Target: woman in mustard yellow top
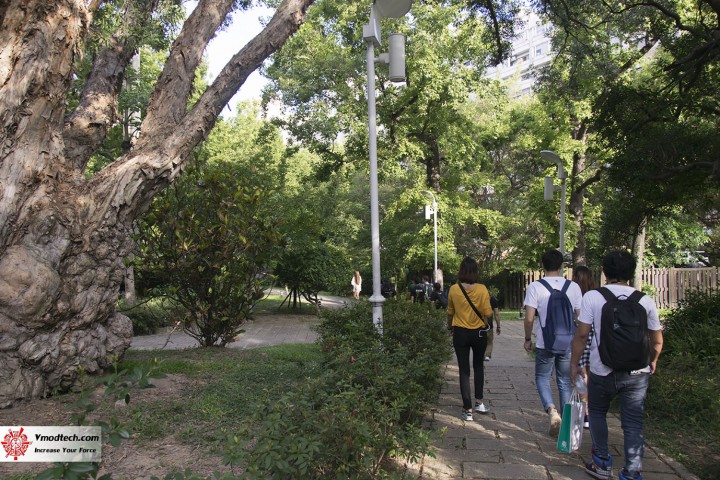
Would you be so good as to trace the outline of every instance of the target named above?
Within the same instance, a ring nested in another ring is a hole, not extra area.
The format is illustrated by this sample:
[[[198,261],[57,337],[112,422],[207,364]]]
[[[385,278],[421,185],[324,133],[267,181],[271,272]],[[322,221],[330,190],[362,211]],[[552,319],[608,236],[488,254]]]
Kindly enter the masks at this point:
[[[483,402],[484,368],[484,358],[487,345],[487,335],[488,323],[486,319],[492,315],[492,311],[488,289],[482,284],[478,283],[478,266],[476,261],[467,256],[461,263],[458,275],[458,283],[451,286],[448,296],[448,306],[447,313],[448,329],[452,331],[454,348],[457,357],[460,377],[460,387],[463,404],[462,419],[472,421],[473,406],[470,388],[470,353],[472,349],[475,397],[474,412],[485,413],[489,411]],[[463,289],[482,317],[477,315],[465,296]]]

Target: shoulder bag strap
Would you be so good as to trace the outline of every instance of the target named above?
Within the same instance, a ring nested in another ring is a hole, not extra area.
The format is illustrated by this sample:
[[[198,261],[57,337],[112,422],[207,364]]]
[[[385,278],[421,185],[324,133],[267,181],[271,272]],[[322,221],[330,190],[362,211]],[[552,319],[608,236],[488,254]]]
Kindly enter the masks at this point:
[[[485,323],[485,328],[481,328],[481,330],[488,330],[489,326],[486,320],[478,310],[477,308],[471,300],[468,295],[463,286],[461,282],[458,282],[458,285],[469,304],[478,317]]]

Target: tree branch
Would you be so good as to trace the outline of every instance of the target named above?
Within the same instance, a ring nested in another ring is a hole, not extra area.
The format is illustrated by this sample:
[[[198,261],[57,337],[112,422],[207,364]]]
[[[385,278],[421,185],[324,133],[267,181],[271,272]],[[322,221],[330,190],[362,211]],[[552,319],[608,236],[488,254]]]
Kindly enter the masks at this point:
[[[654,175],[648,177],[649,180],[666,180],[676,176],[679,174],[694,170],[700,170],[707,169],[716,182],[720,177],[720,159],[713,162],[709,161],[705,162],[695,162],[665,170],[662,174]]]
[[[202,59],[205,48],[232,9],[234,0],[201,0],[185,22],[179,35],[173,44],[167,61],[150,98],[146,116],[140,128],[141,136],[135,144],[139,147],[160,137],[165,137],[177,128],[187,113],[187,103],[192,90],[195,72]]]
[[[156,193],[164,189],[183,169],[195,146],[205,139],[215,123],[220,112],[252,72],[259,67],[266,58],[279,49],[292,34],[296,32],[304,21],[306,10],[316,0],[284,0],[267,26],[232,58],[190,111],[186,113],[185,109],[190,93],[189,87],[184,92],[164,91],[174,85],[185,89],[186,80],[171,77],[193,77],[196,47],[205,38],[204,33],[195,34],[194,28],[199,28],[197,16],[194,22],[186,23],[173,48],[176,57],[166,65],[161,78],[164,83],[156,88],[153,104],[154,113],[146,116],[142,124],[143,133],[131,152],[117,160],[95,175],[89,183],[89,191],[93,192],[94,202],[89,208],[107,211],[117,210],[118,221],[127,222],[146,210]],[[204,0],[190,16],[207,14],[196,11],[209,1]],[[189,55],[186,62],[180,63],[178,57],[185,52]],[[158,103],[160,98],[166,98],[169,104]],[[168,98],[178,95],[180,100]],[[213,22],[221,22],[213,17]],[[182,112],[177,108],[182,104]]]
[[[583,191],[592,184],[597,182],[601,180],[602,169],[598,169],[593,176],[587,179],[582,183],[576,187],[575,192],[578,193]]]
[[[66,118],[63,133],[65,148],[65,156],[68,162],[81,172],[85,169],[90,158],[105,140],[108,130],[116,120],[117,112],[117,100],[122,87],[126,68],[138,48],[129,31],[147,22],[158,4],[158,0],[149,2],[134,2],[127,7],[124,20],[124,27],[114,34],[110,45],[99,52],[94,61],[93,68],[84,86],[78,106],[73,113]]]

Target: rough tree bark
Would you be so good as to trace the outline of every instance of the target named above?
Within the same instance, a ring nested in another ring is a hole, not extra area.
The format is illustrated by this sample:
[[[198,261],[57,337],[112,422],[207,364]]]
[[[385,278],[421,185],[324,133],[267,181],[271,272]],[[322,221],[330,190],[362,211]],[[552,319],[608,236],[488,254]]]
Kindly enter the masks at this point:
[[[632,249],[632,253],[637,263],[632,285],[636,290],[642,290],[642,273],[646,243],[647,217],[644,217],[641,221],[636,234],[633,240]]]
[[[589,186],[599,181],[601,177],[601,170],[597,168],[592,176],[588,176],[588,169],[586,148],[576,150],[573,154],[573,162],[571,176],[569,204],[569,210],[573,217],[577,233],[576,244],[572,251],[572,265],[587,265],[586,232],[584,213],[584,201],[586,192]],[[577,120],[572,136],[575,141],[584,146],[587,142],[589,131],[589,124],[584,120]]]
[[[95,5],[84,0],[12,0],[1,8],[4,14],[0,28],[0,408],[20,400],[41,397],[56,388],[65,389],[73,384],[80,368],[92,373],[106,368],[129,347],[133,331],[129,319],[113,311],[125,270],[123,259],[130,253],[132,221],[147,210],[154,196],[168,186],[183,169],[193,148],[208,135],[223,107],[254,70],[298,29],[312,0],[284,0],[265,29],[235,55],[191,110],[187,106],[195,69],[199,65],[205,47],[232,8],[233,0],[202,0],[185,23],[155,88],[135,147],[87,181],[82,174],[90,156],[100,146],[109,125],[115,121],[115,104],[126,66],[136,49],[121,32],[97,58],[91,81],[83,93],[79,109],[65,119],[66,98],[74,75],[73,65],[90,26]],[[156,2],[136,2],[146,6]]]

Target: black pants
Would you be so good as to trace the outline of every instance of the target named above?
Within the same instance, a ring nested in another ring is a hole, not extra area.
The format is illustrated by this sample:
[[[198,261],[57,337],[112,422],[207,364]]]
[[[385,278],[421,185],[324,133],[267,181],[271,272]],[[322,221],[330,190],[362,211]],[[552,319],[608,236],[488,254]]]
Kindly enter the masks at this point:
[[[453,344],[456,354],[458,362],[461,394],[464,410],[470,410],[473,406],[473,400],[470,389],[470,353],[472,349],[473,362],[475,398],[479,400],[483,399],[484,374],[484,358],[487,345],[487,341],[486,332],[476,329],[468,329],[460,327],[453,327]]]

